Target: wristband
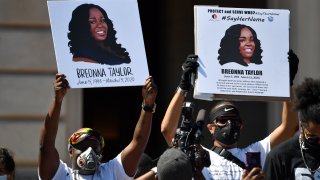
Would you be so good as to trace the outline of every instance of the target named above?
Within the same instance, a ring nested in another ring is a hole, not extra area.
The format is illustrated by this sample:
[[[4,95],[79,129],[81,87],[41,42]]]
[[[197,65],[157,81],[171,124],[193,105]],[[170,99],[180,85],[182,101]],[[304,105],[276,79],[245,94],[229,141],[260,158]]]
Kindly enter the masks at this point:
[[[177,93],[178,93],[184,96],[185,98],[187,96],[188,92],[188,90],[185,90],[181,89],[178,85],[176,92]]]
[[[152,107],[148,106],[146,104],[145,105],[143,101],[142,105],[142,109],[147,112],[155,113],[156,105],[156,103],[154,103]]]
[[[157,167],[154,167],[150,170],[153,171],[156,175],[157,173]]]

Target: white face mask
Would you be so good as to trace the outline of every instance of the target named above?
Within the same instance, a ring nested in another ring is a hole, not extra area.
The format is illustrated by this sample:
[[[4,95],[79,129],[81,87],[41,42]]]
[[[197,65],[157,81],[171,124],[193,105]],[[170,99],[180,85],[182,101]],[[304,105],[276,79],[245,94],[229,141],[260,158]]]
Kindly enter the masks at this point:
[[[1,177],[0,175],[0,180],[7,180],[7,175],[2,175]]]
[[[86,151],[82,152],[77,158],[77,164],[80,169],[79,172],[79,174],[94,174],[94,173],[97,169],[100,163],[101,156],[96,154],[90,146]]]

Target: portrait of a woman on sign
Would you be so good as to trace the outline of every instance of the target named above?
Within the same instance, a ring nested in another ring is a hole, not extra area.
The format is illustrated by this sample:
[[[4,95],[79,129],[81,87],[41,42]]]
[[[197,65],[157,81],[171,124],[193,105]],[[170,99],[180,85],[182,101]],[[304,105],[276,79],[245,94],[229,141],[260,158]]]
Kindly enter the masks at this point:
[[[105,10],[99,6],[94,4],[82,4],[75,9],[72,13],[72,17],[69,23],[69,31],[67,35],[69,40],[68,45],[70,49],[70,52],[73,56],[73,62],[86,62],[103,64],[110,65],[119,65],[124,63],[128,65],[131,61],[129,54],[125,48],[119,43],[117,43],[116,32],[114,28],[113,23],[109,18]]]
[[[220,44],[220,48],[218,51],[219,57],[218,55],[218,60],[221,65],[228,63],[233,62],[237,63],[243,66],[247,66],[251,63],[259,65],[263,63],[261,59],[262,59],[262,55],[263,50],[261,48],[261,43],[257,36],[255,30],[249,26],[241,24],[233,25],[227,29],[224,36],[221,40]]]

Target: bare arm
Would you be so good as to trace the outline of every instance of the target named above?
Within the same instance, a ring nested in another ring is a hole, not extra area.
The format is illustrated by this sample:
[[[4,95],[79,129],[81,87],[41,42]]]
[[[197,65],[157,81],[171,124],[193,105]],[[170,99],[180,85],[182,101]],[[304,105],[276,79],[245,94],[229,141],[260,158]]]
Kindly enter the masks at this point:
[[[298,129],[298,114],[293,109],[293,103],[290,101],[288,101],[283,103],[282,122],[279,127],[278,127],[271,133],[270,137],[270,141],[271,149],[275,147],[277,145],[288,139],[294,135],[294,134]],[[290,87],[291,85],[290,91],[291,96],[292,94],[292,88],[293,82],[298,70],[299,60],[298,56],[294,53],[292,49],[290,49],[288,53],[288,59],[289,63]]]
[[[145,149],[147,143],[150,135],[152,122],[152,118],[153,114],[152,112],[148,112],[142,109],[141,112],[140,116],[135,128],[133,138],[129,145],[125,148],[121,154],[121,158],[123,165],[125,171],[127,175],[132,176],[135,174],[138,164],[140,158]],[[157,88],[153,81],[153,77],[149,77],[146,81],[142,91],[142,95],[144,99],[144,104],[149,107],[153,107],[156,99],[157,92]]]
[[[141,176],[135,179],[136,180],[156,180],[157,178],[156,179],[156,174],[152,171],[150,171]]]
[[[44,122],[43,126],[41,130],[40,140],[39,163],[39,174],[41,178],[46,180],[48,179],[52,179],[56,172],[58,168],[59,164],[59,155],[55,147],[55,141],[57,133],[60,113],[61,109],[62,101],[67,91],[68,83],[63,74],[57,74],[55,79],[54,84],[55,97],[54,97]]]
[[[197,67],[198,69],[199,64],[197,63],[198,57],[197,55],[188,55],[186,60],[182,65],[182,73],[180,81],[179,87],[172,99],[168,107],[165,115],[162,121],[161,127],[161,131],[168,145],[170,146],[172,145],[172,141],[175,135],[176,131],[180,119],[181,111],[182,113],[182,108],[185,98],[184,94],[189,91],[192,85],[192,77],[191,79],[192,74],[197,72]]]
[[[279,144],[293,136],[298,129],[298,114],[293,109],[293,104],[291,101],[287,101],[283,103],[282,120],[281,124],[270,134],[270,141],[271,149],[278,145]]]
[[[161,132],[163,135],[168,145],[170,146],[172,145],[172,141],[175,135],[182,109],[182,108],[185,98],[183,94],[183,90],[179,88],[178,88],[169,105],[166,112],[161,124]]]

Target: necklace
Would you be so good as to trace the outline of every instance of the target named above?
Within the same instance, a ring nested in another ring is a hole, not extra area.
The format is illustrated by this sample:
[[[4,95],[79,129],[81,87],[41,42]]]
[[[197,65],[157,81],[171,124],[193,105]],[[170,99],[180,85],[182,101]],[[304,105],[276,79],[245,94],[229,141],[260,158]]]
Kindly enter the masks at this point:
[[[303,161],[306,167],[311,173],[312,174],[313,174],[319,170],[320,170],[320,166],[317,168],[313,170],[310,168],[309,167],[307,164],[306,158],[303,151],[303,145],[304,147],[302,140],[302,136],[300,133],[299,140],[300,150]]]

